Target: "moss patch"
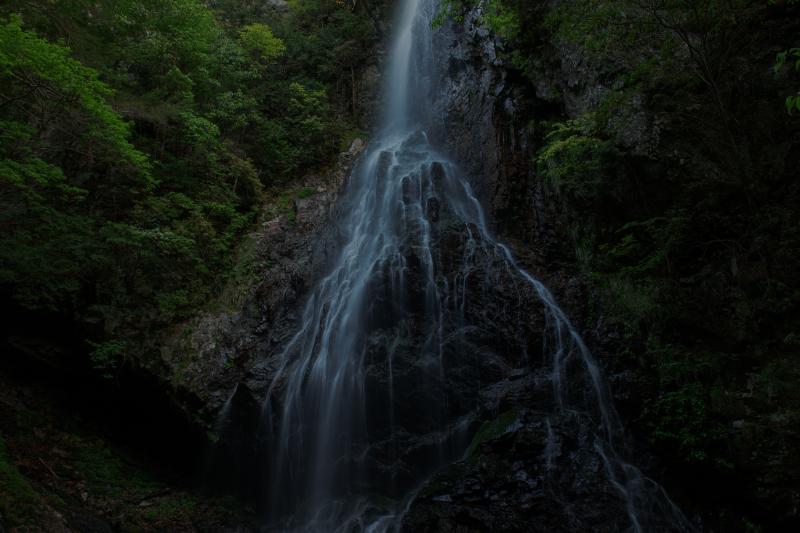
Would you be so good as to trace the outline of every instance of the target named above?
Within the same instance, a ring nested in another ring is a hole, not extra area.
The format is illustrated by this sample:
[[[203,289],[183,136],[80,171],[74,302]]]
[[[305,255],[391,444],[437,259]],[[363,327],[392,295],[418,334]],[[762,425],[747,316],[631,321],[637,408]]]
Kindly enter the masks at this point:
[[[41,504],[41,498],[28,481],[18,470],[8,455],[5,442],[0,435],[0,513],[8,526],[14,527],[26,525],[30,516],[34,515]]]
[[[518,420],[521,413],[520,409],[513,409],[503,413],[494,420],[483,424],[471,442],[467,450],[465,455],[468,459],[472,459],[476,451],[479,446],[506,433],[513,424]]]
[[[304,187],[298,191],[297,194],[297,198],[299,199],[303,199],[308,198],[316,194],[316,190],[314,188],[310,187]]]
[[[142,497],[149,493],[159,490],[159,485],[148,474],[128,463],[101,443],[86,443],[77,451],[75,466],[78,471],[85,476],[88,486],[93,493],[109,497],[129,496]]]
[[[190,495],[180,494],[176,494],[156,500],[151,506],[146,507],[142,514],[142,518],[152,527],[156,528],[165,527],[179,523],[191,522],[192,518],[196,515],[200,504],[198,499]]]
[[[59,396],[50,396],[45,391],[10,382],[0,373],[0,531],[52,531],[78,527],[84,523],[111,523],[116,531],[143,533],[159,531],[195,531],[200,523],[208,531],[229,530],[252,523],[251,515],[234,499],[204,497],[192,491],[182,474],[153,463],[145,457],[126,447],[121,448],[99,434],[95,426],[76,416],[58,402]]]

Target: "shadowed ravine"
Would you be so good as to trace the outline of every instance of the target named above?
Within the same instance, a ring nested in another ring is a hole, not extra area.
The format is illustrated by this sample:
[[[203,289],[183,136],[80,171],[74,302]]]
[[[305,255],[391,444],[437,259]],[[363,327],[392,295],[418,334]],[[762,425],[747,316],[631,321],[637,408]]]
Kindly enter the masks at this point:
[[[436,8],[432,0],[405,0],[401,4],[387,72],[386,111],[382,127],[356,166],[339,204],[337,225],[341,246],[328,274],[314,288],[303,311],[300,328],[279,355],[278,369],[264,399],[257,439],[266,470],[252,474],[267,476],[266,515],[270,530],[327,531],[394,531],[402,528],[404,514],[419,487],[437,470],[463,457],[477,429],[477,415],[485,391],[523,368],[533,375],[531,412],[546,427],[547,441],[540,459],[553,494],[559,494],[559,470],[567,459],[558,456],[554,425],[585,429],[584,453],[592,456],[613,492],[622,515],[618,521],[631,531],[686,531],[691,527],[659,486],[626,461],[623,430],[600,367],[548,289],[516,263],[511,251],[491,234],[482,206],[454,163],[428,143],[428,104],[435,92],[431,21]],[[487,328],[480,314],[505,323],[514,336]]]

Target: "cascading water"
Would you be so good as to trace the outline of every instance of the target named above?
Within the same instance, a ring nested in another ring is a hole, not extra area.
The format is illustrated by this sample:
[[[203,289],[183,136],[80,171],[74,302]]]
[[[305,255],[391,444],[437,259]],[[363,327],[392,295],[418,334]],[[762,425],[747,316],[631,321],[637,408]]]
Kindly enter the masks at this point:
[[[459,458],[466,450],[487,365],[482,359],[488,342],[473,302],[498,300],[498,312],[511,305],[526,309],[536,307],[545,320],[542,351],[553,398],[545,404],[553,416],[585,416],[594,420],[593,448],[626,510],[631,532],[655,530],[650,524],[668,524],[676,531],[689,529],[683,517],[658,486],[621,458],[622,428],[597,362],[547,288],[517,264],[509,249],[492,237],[480,203],[454,165],[432,147],[425,132],[433,86],[432,21],[436,8],[434,0],[404,0],[400,7],[396,38],[389,57],[384,124],[353,172],[339,206],[341,247],[328,275],[318,282],[305,307],[299,330],[283,349],[276,373],[265,398],[259,432],[262,454],[268,464],[268,521],[275,530],[326,531],[383,531],[400,529],[403,511],[416,487],[441,466]],[[548,416],[544,463],[548,471],[556,469],[554,433]],[[530,365],[527,341],[503,346],[501,350],[519,352],[509,358]],[[499,296],[498,286],[512,287]],[[520,323],[520,332],[531,327]]]

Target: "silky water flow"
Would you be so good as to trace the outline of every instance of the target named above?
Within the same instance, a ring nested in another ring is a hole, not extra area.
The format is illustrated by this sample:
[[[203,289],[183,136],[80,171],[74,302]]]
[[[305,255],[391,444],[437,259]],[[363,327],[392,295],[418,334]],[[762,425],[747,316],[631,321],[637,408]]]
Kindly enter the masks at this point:
[[[426,133],[436,76],[433,48],[436,0],[401,0],[395,26],[396,34],[388,58],[382,126],[355,166],[338,205],[337,229],[341,244],[326,276],[317,282],[303,310],[298,331],[280,352],[277,371],[266,393],[257,435],[265,467],[268,531],[398,531],[417,488],[438,469],[462,457],[475,431],[473,413],[449,394],[454,356],[447,351],[474,330],[474,316],[466,310],[478,290],[485,298],[501,282],[513,284],[545,318],[539,341],[552,399],[547,405],[553,417],[571,413],[593,419],[592,448],[626,511],[629,532],[651,531],[650,522],[673,524],[675,532],[692,529],[661,488],[624,459],[623,430],[599,365],[547,287],[518,265],[509,248],[492,236],[483,210],[469,183],[447,157],[432,147]],[[549,416],[546,421],[548,440],[541,460],[547,471],[556,469],[554,434]],[[412,451],[408,451],[409,433],[424,434]],[[460,352],[463,365],[481,356]],[[474,397],[480,393],[480,376],[474,378]],[[414,384],[397,387],[402,375]]]

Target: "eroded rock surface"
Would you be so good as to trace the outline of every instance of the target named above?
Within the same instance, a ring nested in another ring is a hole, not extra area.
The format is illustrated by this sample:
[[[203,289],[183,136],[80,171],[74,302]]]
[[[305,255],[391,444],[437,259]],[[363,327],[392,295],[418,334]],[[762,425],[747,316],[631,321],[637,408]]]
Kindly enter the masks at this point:
[[[266,206],[260,228],[249,237],[249,245],[244,246],[238,264],[243,271],[241,277],[234,277],[222,297],[219,305],[226,308],[217,312],[209,312],[180,327],[161,351],[162,362],[172,372],[171,383],[187,401],[187,410],[199,407],[214,420],[236,389],[239,398],[251,391],[250,403],[259,401],[270,378],[268,363],[257,363],[266,359],[294,333],[300,309],[309,288],[325,267],[336,238],[333,232],[336,200],[352,165],[366,145],[357,138],[346,153],[341,154],[337,167],[328,173],[306,177],[303,181],[279,194],[276,202]]]

